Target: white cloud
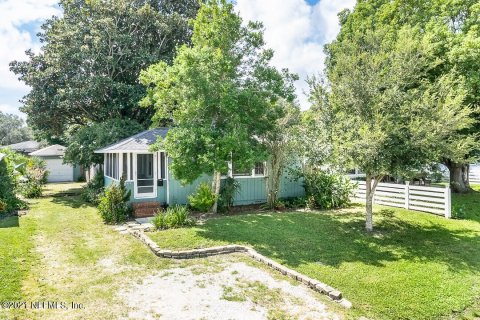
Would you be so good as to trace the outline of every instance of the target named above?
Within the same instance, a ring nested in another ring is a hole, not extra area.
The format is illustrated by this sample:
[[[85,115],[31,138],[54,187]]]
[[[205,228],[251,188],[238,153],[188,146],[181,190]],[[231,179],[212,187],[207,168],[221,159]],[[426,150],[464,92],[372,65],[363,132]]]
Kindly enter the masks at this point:
[[[28,49],[32,49],[38,53],[40,45],[36,39],[26,30],[22,26],[30,24],[49,18],[53,15],[59,14],[60,10],[56,5],[57,0],[0,0],[0,80],[0,88],[9,89],[28,89],[25,85],[16,79],[18,78],[9,70],[9,63],[13,60],[26,60],[24,52]]]
[[[262,21],[265,28],[265,39],[268,47],[276,51],[272,63],[279,68],[287,68],[299,75],[300,79],[296,84],[297,94],[303,110],[309,107],[307,98],[304,94],[308,87],[305,81],[308,75],[315,74],[323,70],[325,55],[323,51],[323,45],[334,40],[339,30],[339,25],[337,13],[346,8],[352,9],[355,4],[355,0],[322,0],[315,5],[311,6],[304,0],[261,0],[237,0],[236,8],[245,21]]]
[[[18,107],[6,104],[0,104],[0,112],[6,113],[13,114],[20,116],[21,118],[25,120],[27,115],[19,111]]]

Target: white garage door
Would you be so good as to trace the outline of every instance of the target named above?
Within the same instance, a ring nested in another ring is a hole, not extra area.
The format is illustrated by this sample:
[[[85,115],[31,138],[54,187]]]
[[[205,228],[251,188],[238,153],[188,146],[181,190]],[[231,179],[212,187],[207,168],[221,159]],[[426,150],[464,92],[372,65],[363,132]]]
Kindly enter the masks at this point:
[[[73,181],[73,166],[63,164],[63,159],[45,159],[46,165],[46,169],[49,171],[48,182],[62,182]]]

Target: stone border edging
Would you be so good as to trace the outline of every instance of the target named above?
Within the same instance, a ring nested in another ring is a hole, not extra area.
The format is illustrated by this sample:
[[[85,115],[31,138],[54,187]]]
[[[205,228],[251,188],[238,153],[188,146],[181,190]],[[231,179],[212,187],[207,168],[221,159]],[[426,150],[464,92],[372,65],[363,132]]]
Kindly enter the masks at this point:
[[[142,231],[138,230],[131,230],[130,233],[144,243],[158,256],[163,258],[184,259],[198,258],[230,253],[241,252],[283,274],[306,285],[315,291],[326,295],[333,300],[341,304],[347,308],[351,308],[352,306],[351,302],[342,297],[342,293],[340,291],[325,284],[286,267],[260,254],[252,248],[240,245],[229,245],[213,247],[201,249],[196,249],[180,251],[165,250],[161,248]]]

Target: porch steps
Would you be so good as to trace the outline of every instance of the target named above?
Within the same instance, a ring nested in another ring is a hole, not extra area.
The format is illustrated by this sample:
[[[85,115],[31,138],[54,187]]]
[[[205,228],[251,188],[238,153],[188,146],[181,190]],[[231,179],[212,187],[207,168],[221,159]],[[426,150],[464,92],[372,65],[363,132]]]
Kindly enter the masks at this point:
[[[157,211],[157,210],[161,208],[161,203],[159,202],[142,202],[140,203],[133,203],[132,206],[135,219],[136,218],[152,217]]]

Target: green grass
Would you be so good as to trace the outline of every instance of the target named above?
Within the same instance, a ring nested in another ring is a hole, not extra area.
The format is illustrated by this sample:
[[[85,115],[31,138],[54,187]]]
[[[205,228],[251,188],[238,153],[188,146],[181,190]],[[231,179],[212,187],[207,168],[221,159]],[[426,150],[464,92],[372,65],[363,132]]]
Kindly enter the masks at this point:
[[[45,197],[31,201],[31,208],[25,217],[0,219],[0,275],[1,279],[0,301],[61,301],[82,303],[86,309],[78,310],[0,310],[0,318],[39,319],[115,319],[126,315],[128,311],[117,294],[121,288],[140,280],[147,275],[170,266],[170,260],[157,258],[141,243],[129,235],[121,235],[110,227],[103,224],[96,209],[86,204],[76,195],[57,196],[59,192],[66,191],[71,192],[74,188],[78,188],[79,184],[57,184],[49,185]]]
[[[480,288],[480,192],[454,197],[453,204],[464,204],[467,214],[467,220],[449,220],[425,213],[396,209],[377,207],[374,217],[375,231],[372,235],[365,232],[362,208],[333,211],[304,213],[294,212],[236,216],[208,220],[204,225],[194,228],[163,231],[148,234],[161,247],[177,249],[203,247],[227,243],[249,244],[263,254],[298,271],[325,282],[341,290],[354,306],[354,313],[373,319],[433,319],[446,318],[473,319],[480,316],[479,302]]]

